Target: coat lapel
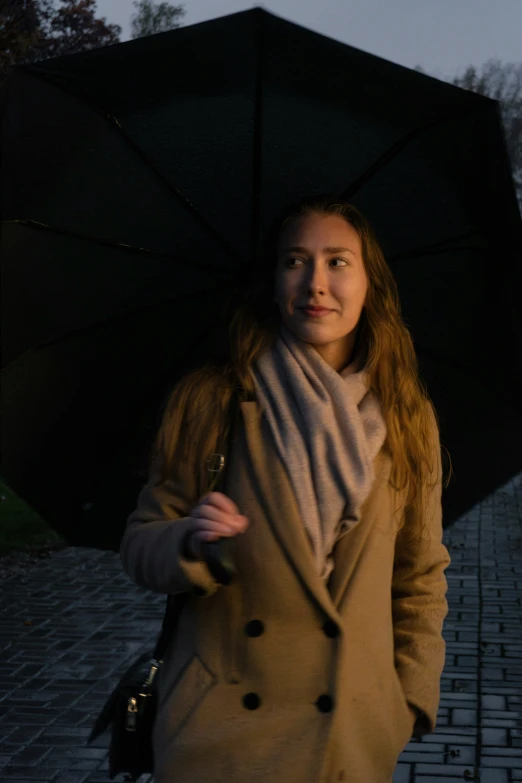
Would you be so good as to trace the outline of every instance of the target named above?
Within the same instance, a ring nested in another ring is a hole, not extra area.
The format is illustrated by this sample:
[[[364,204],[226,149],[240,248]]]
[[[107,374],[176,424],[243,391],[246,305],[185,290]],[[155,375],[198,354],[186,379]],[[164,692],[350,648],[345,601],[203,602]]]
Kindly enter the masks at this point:
[[[372,489],[366,500],[361,507],[361,515],[359,523],[351,530],[340,538],[334,550],[334,567],[328,583],[328,589],[336,609],[340,610],[341,603],[361,553],[368,537],[371,533],[372,527],[371,521],[374,517],[379,503],[380,491],[384,481],[387,482],[390,470],[390,462],[382,450],[377,455],[374,461],[375,479]]]
[[[329,617],[340,620],[327,585],[316,571],[312,547],[306,534],[288,474],[279,457],[267,423],[256,401],[239,403],[243,416],[248,451],[259,492],[259,501],[279,543],[300,579],[304,587]]]

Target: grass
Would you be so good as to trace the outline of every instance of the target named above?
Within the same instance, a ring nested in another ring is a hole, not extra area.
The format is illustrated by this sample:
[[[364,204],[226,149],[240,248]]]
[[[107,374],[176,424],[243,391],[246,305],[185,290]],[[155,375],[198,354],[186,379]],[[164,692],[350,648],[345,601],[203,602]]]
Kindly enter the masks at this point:
[[[4,482],[0,480],[0,557],[13,552],[28,547],[37,546],[62,541],[61,537],[27,504],[14,493]]]

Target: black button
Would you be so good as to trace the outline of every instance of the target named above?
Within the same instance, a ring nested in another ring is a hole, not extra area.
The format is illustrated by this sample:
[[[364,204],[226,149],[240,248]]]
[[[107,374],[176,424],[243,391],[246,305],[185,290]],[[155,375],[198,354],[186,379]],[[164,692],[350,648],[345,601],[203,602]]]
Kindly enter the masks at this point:
[[[255,693],[251,692],[244,695],[243,700],[243,704],[247,709],[252,710],[257,709],[260,705],[261,701],[259,696]]]
[[[315,703],[319,711],[325,713],[330,712],[333,708],[333,702],[331,697],[327,694],[321,694],[318,698]]]
[[[336,623],[330,619],[327,619],[323,625],[323,630],[326,635],[331,638],[336,638],[339,634],[339,629]]]
[[[245,627],[246,634],[251,637],[258,637],[263,633],[264,629],[264,625],[262,621],[255,619],[248,622]]]

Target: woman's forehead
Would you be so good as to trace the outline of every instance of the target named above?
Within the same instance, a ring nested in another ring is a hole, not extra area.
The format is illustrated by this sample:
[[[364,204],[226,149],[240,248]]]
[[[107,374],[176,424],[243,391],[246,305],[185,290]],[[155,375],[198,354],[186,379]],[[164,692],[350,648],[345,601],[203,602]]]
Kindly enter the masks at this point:
[[[310,249],[316,249],[318,244],[325,243],[319,249],[326,252],[328,248],[345,246],[350,249],[355,250],[360,249],[361,244],[359,235],[355,228],[341,216],[337,214],[317,214],[313,213],[302,216],[292,217],[282,228],[279,234],[277,242],[278,250],[285,251],[287,244],[294,248],[296,244],[303,245],[310,244]]]

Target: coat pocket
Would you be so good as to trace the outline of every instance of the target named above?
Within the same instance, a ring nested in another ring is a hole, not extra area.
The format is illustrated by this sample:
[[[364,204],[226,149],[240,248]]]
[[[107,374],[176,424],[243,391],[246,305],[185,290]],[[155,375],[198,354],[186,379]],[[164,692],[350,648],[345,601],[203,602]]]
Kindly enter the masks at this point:
[[[393,669],[397,695],[397,700],[399,707],[400,713],[403,717],[402,725],[401,728],[404,727],[404,736],[407,738],[403,741],[405,746],[410,740],[413,733],[412,715],[411,715],[408,703],[397,671],[394,667]]]
[[[158,738],[162,738],[164,742],[169,743],[176,739],[194,714],[208,693],[215,684],[216,678],[203,663],[196,653],[181,672],[173,688],[167,697],[157,717],[156,733]]]

